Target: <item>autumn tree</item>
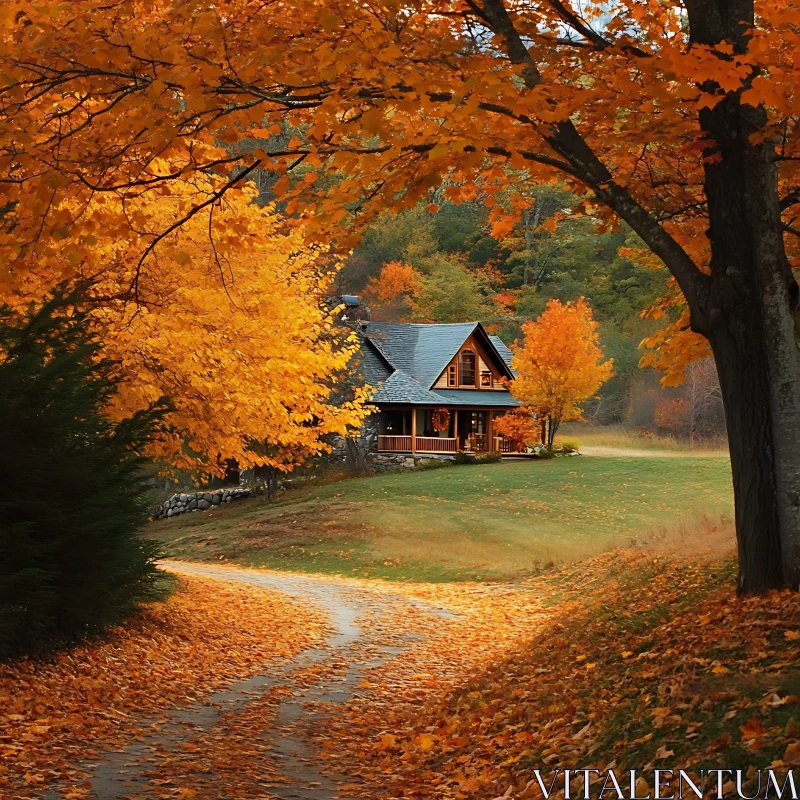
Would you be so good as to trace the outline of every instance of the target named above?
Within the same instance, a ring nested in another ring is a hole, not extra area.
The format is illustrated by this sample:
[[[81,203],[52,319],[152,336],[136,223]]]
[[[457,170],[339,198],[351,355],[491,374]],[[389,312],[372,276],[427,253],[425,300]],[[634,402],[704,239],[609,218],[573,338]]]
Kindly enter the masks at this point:
[[[798,231],[792,220],[799,202],[797,100],[800,10],[788,0],[667,0],[574,3],[569,0],[466,0],[329,4],[299,0],[277,6],[252,0],[226,0],[221,4],[130,0],[102,7],[96,1],[13,0],[2,5],[0,117],[0,204],[7,222],[0,239],[4,283],[15,283],[33,263],[31,242],[43,242],[36,257],[50,258],[50,242],[58,242],[60,270],[99,269],[92,242],[99,229],[80,213],[89,197],[170,195],[178,181],[213,172],[222,178],[217,197],[234,192],[256,168],[281,174],[272,187],[287,214],[305,218],[307,239],[348,248],[359,238],[359,224],[387,207],[410,210],[435,190],[450,202],[484,201],[498,238],[511,230],[506,218],[529,210],[529,187],[557,180],[582,199],[574,212],[592,214],[611,227],[623,219],[670,271],[688,308],[683,323],[713,349],[726,409],[735,495],[741,592],[800,583],[800,361],[794,325],[800,294],[793,272]],[[103,233],[133,242],[141,230],[132,217],[115,212],[104,221]],[[182,216],[202,215],[211,199],[201,188]],[[266,146],[237,150],[233,145],[244,137],[263,139]],[[287,124],[299,133],[284,142]]]
[[[543,426],[543,440],[548,449],[552,449],[555,435],[561,422],[582,419],[581,404],[595,395],[600,387],[613,373],[612,360],[605,360],[598,343],[597,326],[588,305],[582,297],[577,302],[564,304],[552,299],[538,320],[523,325],[524,342],[515,354],[512,364],[518,375],[510,384],[511,393],[528,409],[533,410]]]
[[[253,467],[286,470],[326,449],[325,438],[361,421],[360,398],[352,397],[346,402],[332,401],[331,391],[344,374],[355,347],[346,330],[335,327],[325,300],[333,266],[322,247],[305,247],[300,232],[287,229],[270,209],[256,206],[253,185],[212,204],[203,216],[194,215],[161,239],[157,236],[182,217],[199,189],[212,197],[221,181],[198,175],[190,183],[174,182],[170,194],[153,203],[149,196],[97,195],[79,211],[94,227],[92,256],[69,269],[69,281],[86,287],[90,326],[101,342],[103,355],[121,365],[120,383],[107,409],[112,419],[123,419],[165,396],[173,401],[164,434],[147,445],[150,457],[176,468],[220,475],[233,460],[243,469]],[[70,259],[57,242],[33,242],[30,247],[33,261],[20,280],[0,293],[7,302],[21,308],[47,293]],[[145,235],[132,241],[106,237],[101,226],[118,215],[129,215]],[[141,261],[150,248],[151,258]]]
[[[480,276],[468,268],[456,258],[440,254],[425,260],[424,271],[417,293],[411,303],[414,322],[456,323],[479,320],[485,317],[489,307],[484,294]]]
[[[506,413],[493,421],[493,429],[496,434],[501,434],[509,440],[512,451],[522,451],[527,444],[538,440],[538,433],[536,424],[532,413],[526,409],[516,409]]]
[[[422,276],[411,265],[395,261],[384,265],[378,274],[369,280],[362,297],[372,310],[372,318],[376,320],[389,321],[407,321],[411,311],[411,304],[420,291]]]

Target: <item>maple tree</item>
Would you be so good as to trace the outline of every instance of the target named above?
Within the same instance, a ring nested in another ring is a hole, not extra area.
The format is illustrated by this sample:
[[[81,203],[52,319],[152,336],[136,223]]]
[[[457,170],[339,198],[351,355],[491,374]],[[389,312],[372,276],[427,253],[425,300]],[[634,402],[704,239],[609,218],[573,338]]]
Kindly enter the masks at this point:
[[[521,451],[527,443],[532,442],[538,439],[538,434],[532,413],[522,408],[508,412],[493,421],[493,431],[506,437],[510,440],[512,451]]]
[[[212,198],[219,181],[199,174],[189,183],[172,186],[171,195],[158,199],[110,195],[93,198],[80,212],[91,224],[92,256],[70,266],[70,257],[55,240],[30,243],[30,267],[0,293],[4,300],[19,307],[38,300],[66,272],[70,284],[82,286],[92,328],[101,335],[103,356],[119,364],[122,379],[107,409],[113,419],[122,420],[165,397],[171,401],[165,429],[145,450],[150,456],[177,468],[221,475],[231,458],[242,468],[260,466],[288,470],[306,458],[325,451],[324,435],[342,432],[362,419],[359,393],[334,403],[330,392],[345,371],[356,346],[346,331],[337,329],[325,302],[328,284],[336,266],[321,247],[304,247],[301,232],[288,230],[271,210],[256,206],[253,185],[216,203],[202,216],[194,216],[158,242],[156,237],[178,220],[200,190]],[[145,234],[128,242],[103,231],[107,218],[128,215]],[[139,263],[152,244],[152,259]]]
[[[657,427],[662,430],[673,433],[683,433],[688,426],[688,420],[690,413],[689,403],[685,397],[674,397],[667,399],[663,399],[655,409],[654,420]]]
[[[688,308],[682,323],[713,348],[725,402],[735,492],[742,592],[800,582],[800,360],[793,328],[800,295],[792,270],[798,232],[792,216],[798,204],[796,98],[799,8],[790,0],[757,3],[753,0],[624,0],[576,5],[566,0],[468,0],[326,4],[300,0],[279,6],[254,0],[223,1],[121,0],[99,13],[96,0],[60,4],[38,0],[2,5],[0,150],[3,281],[14,283],[32,263],[32,241],[59,242],[60,269],[95,263],[92,222],[80,213],[89,197],[123,194],[169,196],[177,184],[212,170],[223,177],[215,197],[233,193],[258,168],[281,175],[272,186],[288,213],[306,219],[307,240],[348,246],[358,238],[358,222],[385,207],[410,208],[440,185],[446,200],[484,200],[497,238],[509,233],[514,217],[532,206],[526,187],[556,181],[583,198],[579,209],[608,222],[622,218],[669,269]],[[138,237],[135,219],[109,212],[102,231],[126,243]],[[201,191],[179,219],[200,214],[215,201]],[[284,124],[298,132],[286,141]],[[326,170],[336,179],[318,180]],[[169,158],[167,170],[155,158]]]
[[[556,300],[549,301],[546,309],[538,319],[523,325],[524,342],[516,351],[512,364],[518,375],[510,384],[510,391],[526,408],[534,412],[539,420],[548,422],[543,428],[546,447],[552,449],[554,437],[561,422],[581,419],[581,404],[595,395],[599,388],[613,373],[613,360],[603,361],[603,353],[598,344],[597,327],[588,304],[582,298],[575,302],[563,304]]]

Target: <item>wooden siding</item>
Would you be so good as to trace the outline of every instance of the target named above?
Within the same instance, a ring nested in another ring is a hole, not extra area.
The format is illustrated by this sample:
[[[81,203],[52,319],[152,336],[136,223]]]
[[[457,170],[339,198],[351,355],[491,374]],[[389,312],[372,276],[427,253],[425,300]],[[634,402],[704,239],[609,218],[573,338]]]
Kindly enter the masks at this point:
[[[432,388],[437,389],[446,389],[473,388],[484,391],[502,391],[506,388],[502,384],[503,375],[492,361],[484,347],[472,334],[463,344],[458,352],[437,379]],[[455,364],[458,371],[459,354],[464,350],[472,350],[476,355],[476,387],[465,387],[459,383],[456,387],[448,385],[448,372],[450,365]],[[480,387],[481,373],[489,370],[492,374],[492,387]]]

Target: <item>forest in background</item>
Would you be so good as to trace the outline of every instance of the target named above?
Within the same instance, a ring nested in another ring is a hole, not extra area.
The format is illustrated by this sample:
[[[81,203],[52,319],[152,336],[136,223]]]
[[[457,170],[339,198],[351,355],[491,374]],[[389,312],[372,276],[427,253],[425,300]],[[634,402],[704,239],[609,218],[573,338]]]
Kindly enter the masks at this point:
[[[572,214],[580,199],[555,185],[537,188],[533,208],[522,213],[522,222],[500,239],[491,234],[490,211],[482,201],[455,203],[435,194],[430,205],[381,216],[367,228],[361,245],[354,250],[338,277],[338,293],[359,295],[370,307],[374,320],[448,323],[478,320],[510,345],[521,337],[521,325],[540,316],[550,298],[566,302],[585,297],[595,313],[604,354],[614,360],[615,373],[585,410],[585,418],[600,425],[624,423],[646,433],[667,434],[696,443],[719,442],[724,436],[724,420],[718,381],[712,359],[703,359],[688,366],[686,382],[677,387],[662,387],[660,372],[638,366],[644,351],[642,340],[664,327],[666,320],[643,317],[644,310],[656,304],[667,291],[667,271],[625,256],[641,248],[639,238],[624,226],[616,231],[604,229],[592,216]]]

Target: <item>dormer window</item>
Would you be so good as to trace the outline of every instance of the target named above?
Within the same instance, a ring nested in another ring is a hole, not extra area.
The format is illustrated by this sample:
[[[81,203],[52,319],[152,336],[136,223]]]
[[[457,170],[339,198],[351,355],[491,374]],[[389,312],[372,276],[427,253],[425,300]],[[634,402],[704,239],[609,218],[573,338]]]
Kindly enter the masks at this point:
[[[458,385],[457,380],[457,367],[455,363],[449,365],[448,369],[448,373],[447,382],[448,387],[455,387]]]
[[[480,384],[482,388],[492,388],[493,384],[493,378],[491,370],[482,370],[480,374]]]
[[[474,352],[470,350],[464,350],[460,353],[459,362],[460,385],[476,387],[476,357]]]

